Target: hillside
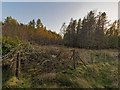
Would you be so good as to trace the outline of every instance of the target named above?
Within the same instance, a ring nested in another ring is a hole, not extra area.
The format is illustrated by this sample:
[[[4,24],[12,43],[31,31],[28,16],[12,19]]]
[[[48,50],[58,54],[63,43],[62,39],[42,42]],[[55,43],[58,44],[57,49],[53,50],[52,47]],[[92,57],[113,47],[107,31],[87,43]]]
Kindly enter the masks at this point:
[[[14,87],[27,88],[31,87],[32,88],[107,88],[105,87],[113,88],[117,88],[118,86],[118,74],[117,61],[118,51],[114,49],[95,50],[87,49],[72,48],[68,48],[63,46],[55,45],[41,46],[43,45],[32,45],[28,43],[23,43],[10,50],[10,52],[3,57],[3,88],[9,88]],[[18,52],[20,56],[19,59],[21,60],[20,69],[20,79],[17,78],[14,73],[15,73],[15,69],[14,64],[11,63],[16,60],[16,56]],[[75,50],[75,58],[74,56],[75,62],[75,68],[74,70],[73,54],[73,50]]]
[[[94,11],[90,11],[83,19],[79,17],[79,20],[71,19],[68,25],[64,23],[60,30],[61,34],[63,34],[63,37],[59,34],[50,30],[44,25],[40,19],[30,21],[26,24],[21,23],[17,21],[18,20],[11,17],[11,16],[6,18],[2,23],[2,36],[3,34],[2,41],[2,65],[0,64],[2,68],[2,77],[3,88],[118,88],[118,52],[120,35],[119,33],[120,20],[116,20],[109,25],[111,26],[106,26],[108,23],[107,16],[106,12],[102,12],[97,14]]]

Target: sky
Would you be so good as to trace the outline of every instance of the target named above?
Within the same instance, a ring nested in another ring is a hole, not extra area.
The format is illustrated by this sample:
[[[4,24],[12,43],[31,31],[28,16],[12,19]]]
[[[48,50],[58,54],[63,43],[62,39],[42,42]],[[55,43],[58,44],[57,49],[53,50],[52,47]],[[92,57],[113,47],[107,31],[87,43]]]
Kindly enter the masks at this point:
[[[87,15],[87,14],[90,10],[94,10],[104,12],[108,13],[107,14],[108,20],[112,20],[113,21],[117,19],[118,19],[118,3],[116,2],[2,2],[2,20],[4,20],[7,16],[11,16],[16,19],[18,20],[16,21],[27,24],[30,20],[35,19],[36,21],[39,17],[44,25],[49,29],[58,33],[59,33],[61,27],[63,22],[66,22],[64,23],[68,24],[71,18],[76,19],[82,18]]]
[[[5,2],[119,2],[119,0],[0,0],[0,1]]]

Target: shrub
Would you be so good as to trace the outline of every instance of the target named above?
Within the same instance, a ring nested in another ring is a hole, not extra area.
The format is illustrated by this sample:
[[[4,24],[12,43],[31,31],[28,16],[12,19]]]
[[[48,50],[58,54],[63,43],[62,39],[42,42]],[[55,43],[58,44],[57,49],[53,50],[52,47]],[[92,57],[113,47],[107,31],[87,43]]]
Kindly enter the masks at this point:
[[[3,37],[2,40],[2,55],[4,55],[8,53],[9,51],[10,53],[10,50],[18,45],[19,43],[18,39],[7,37]]]

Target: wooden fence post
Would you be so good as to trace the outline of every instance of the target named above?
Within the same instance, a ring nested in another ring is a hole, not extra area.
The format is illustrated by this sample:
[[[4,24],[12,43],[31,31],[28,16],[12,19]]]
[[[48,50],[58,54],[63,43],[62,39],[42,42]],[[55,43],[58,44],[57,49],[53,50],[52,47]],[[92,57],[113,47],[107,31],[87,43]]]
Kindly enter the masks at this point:
[[[91,56],[93,56],[91,52],[90,55],[91,63],[93,63],[93,57]]]
[[[104,53],[104,64],[106,61],[106,53]]]
[[[71,57],[73,60],[73,66],[75,70],[76,66],[75,63],[76,65],[75,58],[75,49],[71,50],[72,52],[72,56]]]
[[[73,57],[74,67],[75,70],[76,66],[75,63],[76,65],[75,58],[75,50],[73,50]]]
[[[21,61],[20,63],[19,53],[17,53],[17,57],[16,66],[16,76],[19,80],[20,78],[20,65]]]

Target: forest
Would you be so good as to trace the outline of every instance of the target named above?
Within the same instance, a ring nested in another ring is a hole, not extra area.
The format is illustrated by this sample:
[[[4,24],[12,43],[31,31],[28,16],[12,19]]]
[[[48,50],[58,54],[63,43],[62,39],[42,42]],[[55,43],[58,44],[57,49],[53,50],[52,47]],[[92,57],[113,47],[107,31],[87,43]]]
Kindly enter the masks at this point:
[[[38,19],[35,23],[35,20],[34,19],[27,24],[27,25],[20,23],[17,22],[17,20],[13,19],[11,16],[6,18],[2,25],[3,36],[8,36],[14,38],[18,38],[21,40],[27,41],[32,43],[41,44],[45,45],[52,44],[64,45],[70,47],[89,48],[97,49],[110,48],[118,48],[119,46],[118,41],[120,37],[120,29],[119,31],[120,25],[120,20],[115,20],[114,22],[110,23],[111,22],[107,20],[107,16],[105,12],[99,12],[99,14],[98,15],[94,15],[96,14],[95,11],[90,11],[87,15],[87,16],[82,19],[81,18],[77,21],[72,18],[71,19],[68,26],[64,22],[61,28],[60,33],[64,34],[64,35],[63,39],[61,35],[46,29],[46,26],[43,25],[40,19]]]
[[[2,79],[2,87],[5,88],[62,88],[118,88],[118,60],[119,52],[118,54],[120,35],[120,20],[111,21],[107,19],[107,12],[102,12],[96,13],[96,11],[92,10],[83,18],[81,18],[78,20],[71,18],[68,25],[64,22],[61,26],[59,34],[51,30],[47,29],[47,26],[43,25],[42,21],[39,18],[35,21],[34,19],[28,22],[28,24],[20,23],[15,19],[10,16],[6,17],[5,21],[0,22],[2,26],[2,67],[3,72]]]
[[[107,16],[105,12],[99,12],[99,14],[95,16],[95,12],[94,11],[90,11],[87,16],[82,19],[84,20],[79,19],[77,23],[77,20],[73,20],[72,17],[68,26],[67,27],[64,22],[63,26],[64,36],[63,40],[64,44],[64,45],[73,47],[86,48],[100,49],[107,48],[116,48],[120,47],[118,45],[118,40],[120,37],[120,20],[116,20],[112,23],[109,23],[108,19],[107,21]]]

